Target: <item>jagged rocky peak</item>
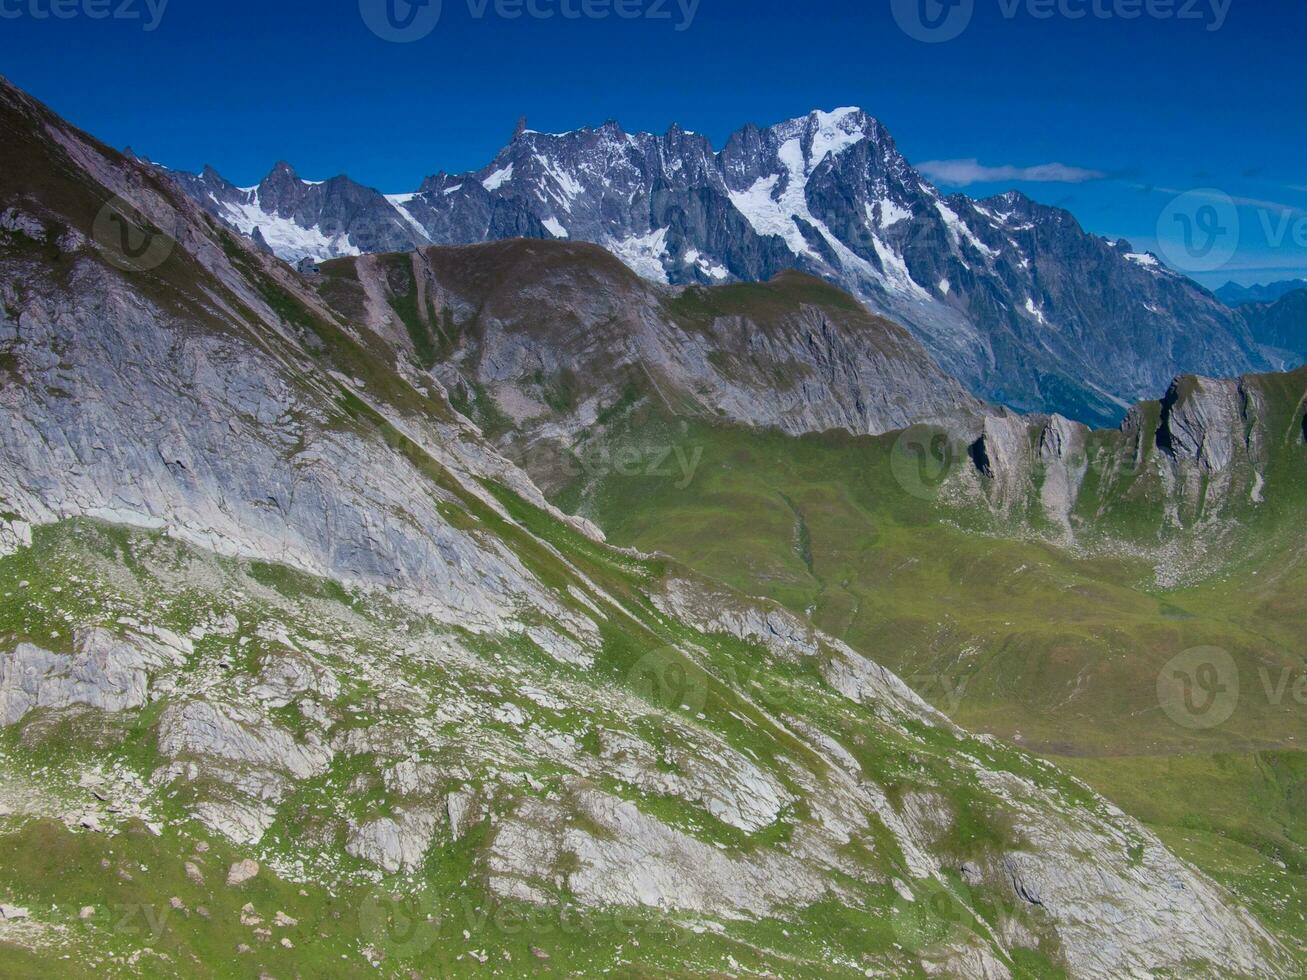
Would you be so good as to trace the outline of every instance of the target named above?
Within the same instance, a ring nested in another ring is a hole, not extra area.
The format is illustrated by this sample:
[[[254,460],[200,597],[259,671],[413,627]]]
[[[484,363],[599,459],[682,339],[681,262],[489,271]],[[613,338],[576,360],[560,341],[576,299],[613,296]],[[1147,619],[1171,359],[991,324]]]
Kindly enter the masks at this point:
[[[989,209],[1006,224],[1012,224],[1015,218],[1033,222],[1069,223],[1076,231],[1081,231],[1079,223],[1071,212],[1059,207],[1043,204],[1034,200],[1019,190],[1011,190],[974,203]],[[960,200],[969,200],[962,195],[955,195],[953,199]]]
[[[262,205],[274,214],[278,214],[284,211],[292,212],[311,185],[302,180],[290,164],[283,160],[277,162],[271,170],[258,185],[256,192]]]

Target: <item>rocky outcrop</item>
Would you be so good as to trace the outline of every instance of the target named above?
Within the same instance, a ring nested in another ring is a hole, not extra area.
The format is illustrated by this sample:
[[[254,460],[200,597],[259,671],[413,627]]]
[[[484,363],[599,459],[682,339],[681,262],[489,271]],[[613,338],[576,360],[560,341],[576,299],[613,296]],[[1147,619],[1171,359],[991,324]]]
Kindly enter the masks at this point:
[[[1006,853],[990,873],[1005,878],[1016,901],[1039,909],[1057,923],[1057,932],[1072,975],[1105,980],[1125,976],[1151,976],[1163,971],[1191,974],[1190,962],[1211,962],[1220,957],[1228,974],[1254,976],[1260,970],[1258,948],[1272,942],[1268,933],[1248,916],[1231,912],[1225,897],[1211,882],[1203,880],[1142,829],[1113,824],[1123,814],[1106,804],[1104,818],[1089,823],[1074,817],[1050,819],[1050,809],[1042,804],[1031,806],[1027,787],[1008,774],[979,772],[978,776],[1005,798],[1017,802],[1017,825],[1028,846]],[[1091,866],[1050,857],[1049,845],[1063,852],[1096,855]],[[1227,946],[1229,936],[1243,936],[1243,941]]]
[[[1160,449],[1175,459],[1196,462],[1206,473],[1218,473],[1228,469],[1233,461],[1237,445],[1245,440],[1245,428],[1249,419],[1258,415],[1255,392],[1238,381],[1190,377],[1174,381],[1161,402],[1161,417],[1157,433],[1157,443]]]
[[[1007,530],[1017,526],[1071,548],[1156,556],[1159,582],[1174,583],[1198,572],[1209,550],[1220,548],[1232,530],[1249,521],[1273,495],[1286,491],[1303,459],[1303,404],[1307,402],[1307,369],[1282,374],[1250,375],[1224,380],[1190,376],[1174,379],[1161,400],[1133,406],[1118,430],[1094,430],[1059,416],[1018,416],[1006,411],[987,416],[960,437],[939,426],[932,430],[954,447],[934,499],[952,507],[988,509]],[[1135,517],[1152,514],[1156,535],[1141,535]],[[971,436],[968,465],[956,465],[962,454],[955,448]]]
[[[418,366],[431,368],[446,390],[489,397],[493,413],[473,402],[467,411],[490,429],[503,430],[496,418],[514,422],[505,436],[563,444],[553,454],[578,454],[574,468],[613,467],[615,459],[586,457],[576,438],[633,409],[636,398],[666,411],[799,434],[841,429],[857,434],[881,433],[919,421],[978,414],[984,410],[900,326],[867,313],[849,296],[808,276],[786,272],[766,284],[675,291],[641,280],[600,248],[584,244],[516,241],[456,249],[430,247],[410,257],[364,257],[327,266],[325,293],[341,313],[367,322]],[[674,471],[677,479],[693,479],[694,446],[676,445],[631,465]],[[543,448],[525,460],[537,477],[546,468]],[[649,454],[657,447],[616,447]]]
[[[732,857],[641,812],[635,804],[578,786],[566,809],[548,801],[528,801],[501,824],[490,847],[488,862],[492,887],[505,896],[539,902],[569,855],[572,869],[561,872],[570,892],[586,906],[642,906],[668,911],[681,910],[716,916],[765,915],[781,908],[814,903],[826,892],[826,884],[799,860],[768,851],[751,858]],[[568,813],[574,810],[584,816],[591,826],[568,826]]]
[[[435,835],[437,824],[437,816],[428,812],[398,809],[393,817],[382,817],[352,828],[344,846],[348,853],[378,866],[389,873],[414,870],[420,866]]]
[[[65,654],[52,653],[31,643],[21,643],[0,659],[0,726],[18,723],[32,710],[59,709],[80,705],[112,713],[144,706],[148,701],[150,673],[181,665],[192,648],[189,641],[166,632],[163,639],[128,631],[120,636],[104,628],[79,628],[73,635],[73,653]]]
[[[196,701],[180,705],[170,705],[161,718],[159,729],[159,751],[168,756],[210,758],[253,767],[284,772],[293,778],[308,779],[325,771],[331,760],[332,754],[330,748],[312,741],[301,743],[255,710]]]

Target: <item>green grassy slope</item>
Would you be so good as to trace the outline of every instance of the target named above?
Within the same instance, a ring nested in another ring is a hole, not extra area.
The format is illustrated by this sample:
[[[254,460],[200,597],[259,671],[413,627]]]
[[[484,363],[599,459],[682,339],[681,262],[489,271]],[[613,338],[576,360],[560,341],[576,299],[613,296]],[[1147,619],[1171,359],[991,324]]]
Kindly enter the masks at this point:
[[[1226,881],[1288,936],[1307,936],[1302,871],[1307,865],[1307,834],[1296,810],[1306,786],[1300,749],[1307,745],[1307,664],[1301,644],[1307,591],[1304,456],[1297,432],[1300,378],[1266,379],[1280,406],[1271,425],[1286,431],[1286,447],[1266,466],[1267,504],[1258,508],[1239,499],[1221,506],[1238,546],[1210,553],[1197,578],[1172,589],[1155,584],[1156,543],[1163,539],[1155,475],[1145,466],[1123,475],[1104,465],[1091,470],[1079,511],[1117,544],[1092,550],[1068,550],[1040,539],[1038,522],[995,518],[984,507],[951,507],[904,492],[891,457],[896,436],[858,438],[833,433],[799,439],[736,428],[633,419],[629,443],[676,446],[701,460],[691,480],[605,473],[577,481],[559,500],[595,518],[615,542],[665,552],[745,591],[771,596],[881,660],[957,721],[1047,754],[1152,826],[1182,854]],[[1157,681],[1177,654],[1207,646],[1229,651],[1240,693],[1230,718],[1207,728],[1162,708]],[[1090,444],[1114,451],[1115,434],[1104,433]],[[1201,503],[1189,519],[1203,519]]]
[[[803,977],[860,976],[866,963],[902,976],[920,975],[914,949],[902,952],[901,902],[890,884],[844,879],[857,904],[820,902],[781,922],[760,918],[706,931],[695,918],[644,911],[531,906],[496,897],[486,886],[483,859],[493,825],[484,819],[461,839],[438,844],[417,872],[386,878],[343,852],[339,806],[363,813],[394,805],[374,778],[380,759],[341,755],[324,775],[299,786],[255,853],[265,866],[256,879],[236,888],[223,883],[230,862],[250,856],[191,820],[187,807],[205,787],[185,784],[146,794],[160,823],[155,831],[132,819],[105,833],[72,832],[63,823],[91,800],[76,773],[132,771],[146,780],[168,761],[157,751],[159,716],[171,699],[167,694],[140,712],[38,711],[0,734],[0,774],[5,791],[0,818],[0,872],[5,900],[32,911],[32,931],[0,931],[0,975],[47,976],[52,956],[68,955],[70,977],[111,975],[247,977],[297,973],[348,978],[379,962],[382,975],[480,976],[483,955],[504,975],[700,976],[731,967]],[[894,796],[926,785],[945,788],[960,819],[940,852],[966,858],[1013,843],[984,794],[951,778],[951,756],[963,747],[953,734],[918,725],[898,736],[868,711],[832,694],[814,675],[776,663],[737,639],[699,634],[657,613],[642,598],[672,570],[665,562],[637,562],[588,541],[544,513],[496,488],[521,524],[561,551],[593,582],[628,600],[636,618],[615,617],[606,631],[601,658],[589,671],[564,669],[528,644],[450,633],[482,656],[487,676],[457,673],[396,651],[440,627],[385,601],[272,565],[216,558],[160,536],[82,520],[39,529],[32,547],[0,559],[0,636],[60,649],[68,645],[68,624],[143,621],[180,632],[227,614],[244,625],[239,636],[209,636],[198,643],[185,674],[218,678],[209,696],[285,652],[246,628],[278,623],[325,649],[343,685],[329,711],[338,717],[337,734],[378,719],[371,670],[394,671],[415,688],[468,691],[495,679],[508,690],[564,675],[573,682],[639,687],[638,665],[651,647],[693,641],[712,657],[704,698],[691,709],[730,744],[781,773],[780,759],[809,759],[813,749],[768,721],[757,704],[797,714],[835,734]],[[781,844],[800,812],[755,835],[745,834],[676,798],[644,794],[616,782],[606,788],[682,830],[736,853]],[[560,773],[547,767],[533,771],[543,788],[503,782],[492,757],[473,763],[473,780],[495,796],[495,813],[506,812],[525,794],[554,792]],[[891,835],[873,825],[848,856],[879,876],[905,874]],[[650,738],[660,738],[662,701],[654,689],[648,719],[608,718],[600,694],[560,729],[638,725]],[[1078,786],[996,746],[987,753],[994,765],[1058,784],[1065,799],[1082,799]],[[1019,976],[1059,977],[1056,944],[1020,953]],[[951,935],[963,908],[955,898],[939,919],[914,917],[911,934]],[[1021,910],[977,892],[969,896],[993,926]],[[303,866],[305,839],[324,841],[325,860]],[[275,716],[280,724],[297,728],[294,706]],[[446,726],[453,741],[466,724]]]

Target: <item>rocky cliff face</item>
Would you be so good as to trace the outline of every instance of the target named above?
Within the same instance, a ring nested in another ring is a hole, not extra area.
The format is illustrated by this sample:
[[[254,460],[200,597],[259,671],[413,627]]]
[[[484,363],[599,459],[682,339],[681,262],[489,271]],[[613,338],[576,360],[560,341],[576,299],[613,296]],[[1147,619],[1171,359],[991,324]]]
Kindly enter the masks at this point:
[[[594,530],[551,509],[524,474],[498,456],[370,322],[337,314],[286,268],[239,239],[137,164],[107,150],[6,85],[0,88],[0,191],[7,216],[0,242],[0,587],[1,835],[50,841],[98,891],[74,921],[61,870],[44,871],[38,847],[6,848],[3,943],[22,942],[24,963],[66,955],[107,968],[181,975],[202,968],[237,935],[241,968],[292,973],[307,955],[396,976],[495,961],[591,972],[622,967],[705,975],[746,961],[756,971],[1010,975],[1031,960],[1078,975],[1290,976],[1289,954],[1221,888],[1187,866],[1135,822],[1048,764],[958,730],[872,661],[793,616],[678,571],[673,563],[605,547]],[[151,943],[101,908],[121,894],[177,912],[180,924]],[[490,928],[469,907],[580,915],[584,931]],[[421,911],[401,928],[376,906],[411,899]],[[788,311],[781,330],[814,330],[814,314]],[[627,909],[635,924],[600,925],[612,908]],[[855,924],[829,930],[831,907]],[[434,283],[459,296],[435,264]]]
[[[1155,257],[1084,232],[1070,214],[1011,193],[985,201],[942,195],[908,164],[883,126],[860,109],[846,108],[738,131],[716,152],[705,137],[674,127],[665,134],[627,133],[616,123],[558,135],[521,130],[487,166],[473,173],[430,176],[415,193],[384,197],[357,187],[349,198],[366,197],[353,226],[338,208],[316,219],[313,209],[328,192],[308,186],[273,192],[288,181],[281,166],[254,191],[212,193],[213,178],[180,178],[198,201],[245,231],[262,224],[256,213],[266,199],[268,219],[262,233],[284,257],[331,256],[432,242],[451,245],[520,236],[598,242],[651,281],[675,284],[766,281],[783,269],[799,269],[840,285],[878,313],[909,327],[941,365],[979,397],[1023,410],[1052,411],[1087,422],[1117,424],[1133,401],[1151,396],[1182,371],[1224,376],[1285,364],[1285,351],[1262,351],[1243,318],[1187,279],[1169,272]],[[306,249],[303,236],[322,241]]]
[[[1297,504],[1307,449],[1307,370],[1220,380],[1186,375],[1174,380],[1160,400],[1134,406],[1118,429],[1095,431],[1059,416],[994,415],[972,428],[954,432],[955,456],[971,463],[953,468],[940,498],[964,507],[979,503],[1001,517],[1051,531],[1062,543],[1091,549],[1097,545],[1156,553],[1158,581],[1172,585],[1189,577],[1206,555],[1218,555],[1238,539],[1238,530],[1267,508],[1286,514]]]

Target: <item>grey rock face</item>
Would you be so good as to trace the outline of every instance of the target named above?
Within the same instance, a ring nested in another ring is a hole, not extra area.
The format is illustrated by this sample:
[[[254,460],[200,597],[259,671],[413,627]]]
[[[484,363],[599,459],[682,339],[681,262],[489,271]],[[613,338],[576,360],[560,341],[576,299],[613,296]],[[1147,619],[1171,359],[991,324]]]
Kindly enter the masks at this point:
[[[591,790],[578,788],[572,802],[599,831],[563,826],[564,809],[547,801],[527,801],[510,819],[503,822],[490,847],[489,862],[492,887],[506,896],[539,901],[539,883],[552,881],[564,854],[575,855],[576,869],[566,874],[567,886],[582,904],[601,907],[619,905],[690,911],[721,916],[764,915],[778,907],[815,902],[825,891],[825,884],[797,859],[770,853],[738,860],[641,812],[634,804]]]
[[[88,259],[73,259],[68,293],[43,299],[34,289],[16,327],[17,339],[6,346],[26,383],[0,389],[0,498],[31,522],[83,514],[143,527],[161,527],[227,554],[275,556],[306,571],[327,572],[363,583],[408,578],[414,591],[455,600],[442,614],[465,625],[498,626],[516,601],[554,608],[561,623],[575,619],[533,582],[518,560],[504,549],[480,545],[441,517],[434,498],[416,489],[422,481],[387,451],[332,423],[333,411],[313,392],[288,384],[275,367],[233,337],[174,334],[168,318]],[[438,452],[458,471],[482,463],[468,450],[448,449],[463,438],[453,434]],[[72,392],[96,392],[93,400],[70,397]],[[448,586],[432,593],[426,586],[440,579]]]
[[[1158,446],[1171,456],[1196,462],[1208,473],[1219,472],[1229,468],[1234,456],[1236,439],[1240,439],[1249,411],[1249,392],[1241,382],[1198,378],[1187,378],[1173,383],[1162,401],[1162,416],[1157,435]]]
[[[352,828],[345,845],[347,853],[373,863],[390,873],[413,870],[420,865],[434,837],[437,825],[437,816],[428,812],[399,809],[393,817],[382,817]]]
[[[257,876],[260,870],[258,862],[251,859],[243,859],[230,865],[226,880],[228,887],[236,887],[241,885]]]
[[[1008,853],[994,873],[1006,877],[1017,901],[1042,909],[1056,921],[1072,975],[1107,980],[1114,977],[1155,975],[1160,970],[1187,971],[1186,956],[1202,962],[1214,955],[1227,956],[1225,969],[1234,975],[1257,975],[1256,957],[1247,958],[1248,948],[1219,952],[1230,929],[1249,930],[1263,942],[1270,938],[1260,926],[1246,917],[1237,923],[1229,919],[1221,893],[1174,857],[1149,833],[1137,835],[1105,819],[1091,823],[1050,820],[1046,809],[1018,805],[1018,825],[1035,847]],[[979,773],[979,777],[1008,798],[1019,801],[1030,790],[1009,774]],[[1043,848],[1056,836],[1065,853],[1095,854],[1093,867],[1049,859]],[[1204,923],[1184,939],[1185,952],[1172,943],[1178,929]],[[1121,815],[1110,803],[1104,813],[1109,819]],[[1139,888],[1148,889],[1149,900],[1138,903]],[[1140,857],[1130,858],[1132,845]]]
[[[287,732],[272,724],[258,712],[229,705],[215,705],[202,702],[191,702],[183,705],[170,705],[160,720],[159,748],[164,755],[208,757],[270,769],[284,771],[295,778],[306,779],[324,772],[333,754],[325,745],[298,742]]]
[[[54,654],[30,643],[19,643],[12,652],[0,658],[0,725],[15,724],[30,711],[43,708],[60,709],[80,704],[108,712],[119,712],[147,704],[149,673],[183,662],[189,644],[167,643],[134,632],[119,636],[102,628],[77,629],[72,654]]]

